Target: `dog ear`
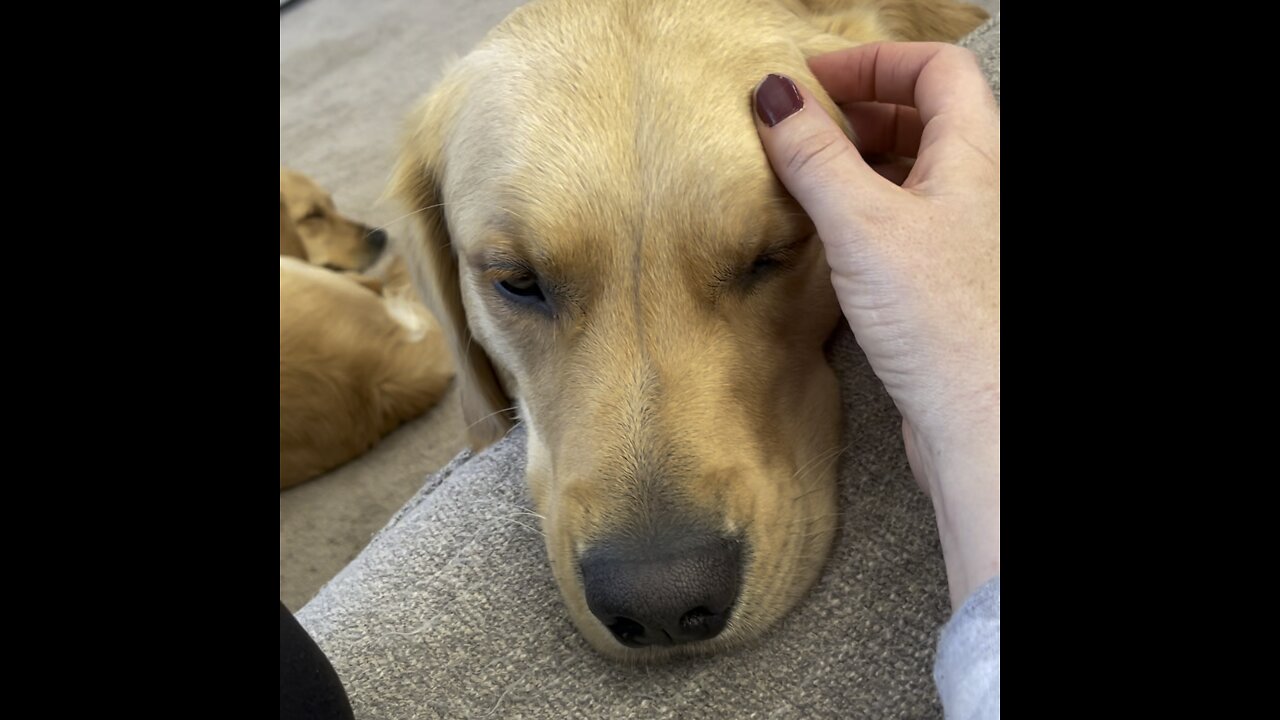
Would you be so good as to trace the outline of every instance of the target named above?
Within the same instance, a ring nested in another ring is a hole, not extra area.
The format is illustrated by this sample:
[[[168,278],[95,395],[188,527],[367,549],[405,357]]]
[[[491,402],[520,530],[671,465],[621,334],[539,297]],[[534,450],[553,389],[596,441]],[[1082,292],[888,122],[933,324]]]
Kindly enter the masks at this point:
[[[280,199],[280,255],[300,258],[304,260],[309,259],[296,227],[288,211],[285,197],[282,191]]]
[[[962,38],[990,17],[981,7],[954,0],[822,0],[802,0],[809,13],[808,21],[828,37],[817,37],[804,49],[806,57],[874,41],[923,41],[954,42]]]
[[[471,333],[461,295],[458,260],[452,244],[443,202],[441,182],[444,171],[444,143],[462,89],[460,79],[447,77],[411,114],[408,131],[386,194],[397,199],[412,213],[414,232],[404,245],[404,255],[418,291],[431,305],[447,330],[457,364],[463,415],[472,449],[477,451],[502,438],[514,423],[510,410],[512,404],[497,377],[492,361]]]
[[[956,0],[932,0],[926,3],[915,0],[877,0],[874,4],[887,29],[899,40],[910,41],[956,42],[985,22],[990,17],[986,10],[978,6]]]

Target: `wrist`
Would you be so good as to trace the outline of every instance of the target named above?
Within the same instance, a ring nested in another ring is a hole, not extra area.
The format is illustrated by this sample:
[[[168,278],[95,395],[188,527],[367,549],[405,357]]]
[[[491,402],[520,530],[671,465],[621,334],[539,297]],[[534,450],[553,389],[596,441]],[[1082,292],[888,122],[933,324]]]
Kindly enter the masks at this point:
[[[946,567],[953,609],[958,609],[969,595],[988,580],[1000,573],[1000,528],[999,465],[998,460],[982,469],[975,468],[961,472],[938,483],[931,494]]]
[[[998,419],[993,430],[986,433],[968,432],[964,440],[954,439],[937,443],[912,433],[909,424],[906,429],[910,462],[920,484],[929,494],[933,504],[946,567],[953,609],[958,609],[972,592],[1000,572],[1000,475]]]

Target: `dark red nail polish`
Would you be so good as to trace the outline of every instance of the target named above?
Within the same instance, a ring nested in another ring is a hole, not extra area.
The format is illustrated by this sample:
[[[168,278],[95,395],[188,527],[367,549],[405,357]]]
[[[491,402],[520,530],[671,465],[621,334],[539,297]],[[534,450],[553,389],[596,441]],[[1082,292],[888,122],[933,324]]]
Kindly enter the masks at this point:
[[[755,110],[761,120],[771,127],[797,112],[803,107],[803,99],[794,83],[787,77],[770,73],[757,88],[755,95]]]

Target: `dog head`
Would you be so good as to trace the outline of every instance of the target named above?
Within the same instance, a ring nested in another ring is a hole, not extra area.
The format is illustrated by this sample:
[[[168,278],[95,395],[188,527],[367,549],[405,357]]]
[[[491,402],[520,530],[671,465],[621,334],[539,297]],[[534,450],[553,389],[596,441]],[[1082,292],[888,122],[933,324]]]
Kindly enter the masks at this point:
[[[527,477],[545,532],[552,568],[574,622],[593,646],[616,658],[643,661],[728,647],[756,637],[794,605],[820,573],[836,526],[835,462],[839,454],[839,390],[822,348],[840,317],[822,247],[812,224],[775,178],[760,145],[751,113],[752,89],[767,72],[783,72],[818,91],[805,57],[851,44],[783,3],[709,2],[593,4],[542,2],[521,8],[448,74],[414,114],[391,189],[414,211],[420,238],[406,246],[411,273],[453,331],[466,421],[477,449],[501,437],[517,414],[528,426]],[[819,91],[820,109],[845,122],[831,100]],[[844,17],[840,28],[862,27]]]
[[[281,214],[281,255],[298,257],[316,265],[339,271],[356,271],[366,269],[378,260],[387,244],[387,235],[383,230],[371,228],[348,218],[338,212],[331,196],[310,179],[300,173],[281,167],[280,174]]]

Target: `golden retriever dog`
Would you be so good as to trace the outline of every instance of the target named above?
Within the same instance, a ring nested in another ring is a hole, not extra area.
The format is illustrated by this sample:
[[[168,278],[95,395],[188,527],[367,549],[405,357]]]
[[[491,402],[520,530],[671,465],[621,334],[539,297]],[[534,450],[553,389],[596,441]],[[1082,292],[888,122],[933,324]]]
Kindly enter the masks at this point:
[[[386,234],[336,214],[331,197],[304,175],[281,169],[280,260],[280,486],[282,490],[315,477],[361,455],[403,422],[418,416],[436,404],[453,378],[453,363],[437,319],[421,303],[410,297],[411,290],[400,263],[390,267],[387,288],[382,279],[357,272],[334,272],[367,269],[386,248]]]
[[[387,245],[388,238],[385,231],[372,228],[346,217],[338,212],[330,194],[305,175],[283,167],[280,171],[281,217],[281,255],[301,258],[315,265],[337,271],[359,271],[367,269],[379,259]],[[286,220],[292,223],[294,230],[287,239],[283,228]]]
[[[441,328],[434,316],[420,303],[379,295],[375,281],[335,273],[295,258],[280,256],[280,480],[281,490],[315,477],[362,454],[402,423],[418,416],[437,403],[453,377],[453,362]]]
[[[527,427],[527,481],[542,522],[551,567],[573,622],[595,648],[619,660],[646,661],[733,648],[760,636],[809,590],[829,554],[838,515],[835,475],[841,420],[838,383],[824,356],[824,344],[841,318],[822,247],[811,223],[772,174],[752,118],[752,90],[769,73],[786,73],[818,94],[823,111],[849,125],[805,64],[809,56],[868,42],[890,40],[956,40],[981,24],[986,12],[951,0],[622,0],[607,2],[542,0],[516,10],[471,53],[453,65],[412,116],[390,189],[414,214],[417,238],[405,246],[411,273],[451,328],[472,444],[480,448],[501,437],[518,417]]]

